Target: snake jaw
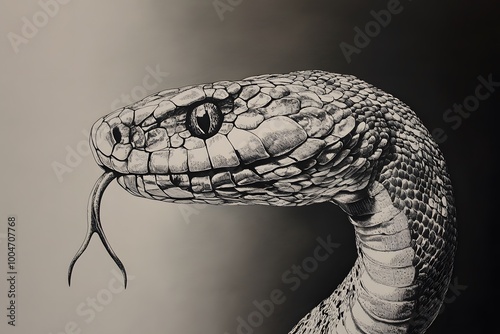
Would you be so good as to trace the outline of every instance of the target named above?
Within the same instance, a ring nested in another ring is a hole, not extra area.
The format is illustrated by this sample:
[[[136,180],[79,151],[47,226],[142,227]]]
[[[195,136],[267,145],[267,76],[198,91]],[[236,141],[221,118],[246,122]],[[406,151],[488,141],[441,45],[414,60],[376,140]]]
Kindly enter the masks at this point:
[[[102,197],[105,190],[112,180],[114,180],[117,176],[115,172],[111,171],[106,171],[96,182],[92,190],[88,205],[88,227],[86,236],[81,246],[70,263],[68,271],[68,285],[71,285],[71,280],[73,268],[77,261],[87,248],[94,233],[98,235],[105,248],[120,270],[124,278],[124,286],[127,287],[127,274],[124,265],[115,253],[107,240],[100,221],[100,206]]]

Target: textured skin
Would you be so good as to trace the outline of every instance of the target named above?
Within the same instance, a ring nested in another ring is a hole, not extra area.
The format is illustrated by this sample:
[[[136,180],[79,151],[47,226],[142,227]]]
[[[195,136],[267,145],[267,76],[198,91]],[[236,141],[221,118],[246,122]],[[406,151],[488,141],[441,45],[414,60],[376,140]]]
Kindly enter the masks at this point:
[[[449,284],[456,244],[455,213],[450,182],[442,155],[428,132],[413,112],[398,99],[352,76],[318,71],[303,71],[282,75],[263,75],[239,81],[224,81],[163,91],[108,115],[95,123],[91,132],[91,142],[96,160],[105,170],[114,172],[120,185],[133,195],[174,203],[255,204],[286,206],[305,205],[327,201],[339,205],[350,217],[355,229],[359,257],[350,273],[333,294],[305,316],[290,333],[422,333],[434,321]]]

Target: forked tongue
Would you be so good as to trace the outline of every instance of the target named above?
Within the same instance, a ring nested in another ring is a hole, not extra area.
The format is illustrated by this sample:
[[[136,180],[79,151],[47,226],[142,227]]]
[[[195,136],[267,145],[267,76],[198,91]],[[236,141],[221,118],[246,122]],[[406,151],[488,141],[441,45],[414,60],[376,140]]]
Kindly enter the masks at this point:
[[[94,186],[91,193],[88,204],[88,230],[83,243],[71,262],[69,267],[68,276],[68,284],[71,285],[71,277],[74,266],[76,262],[87,248],[94,233],[97,233],[107,251],[121,271],[124,278],[124,286],[127,287],[127,275],[124,266],[121,261],[115,253],[107,240],[101,225],[100,218],[100,207],[102,196],[106,188],[116,176],[113,172],[106,172],[98,178]]]

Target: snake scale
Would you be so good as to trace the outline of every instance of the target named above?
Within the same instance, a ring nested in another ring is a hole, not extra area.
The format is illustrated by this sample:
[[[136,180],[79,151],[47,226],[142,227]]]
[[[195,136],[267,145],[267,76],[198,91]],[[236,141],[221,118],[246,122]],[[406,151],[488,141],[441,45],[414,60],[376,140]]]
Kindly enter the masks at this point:
[[[239,81],[224,81],[165,90],[113,112],[97,121],[92,127],[90,141],[95,160],[105,171],[93,187],[88,206],[89,216],[88,231],[83,244],[70,265],[68,276],[70,282],[73,265],[86,248],[93,234],[97,233],[126,278],[124,266],[110,247],[102,229],[99,216],[101,198],[108,184],[114,179],[132,195],[173,203],[246,204],[297,206],[323,202],[334,203],[347,213],[354,228],[358,257],[351,271],[334,292],[306,315],[289,333],[294,334],[335,333],[424,333],[436,317],[450,282],[456,245],[456,222],[451,185],[442,154],[427,130],[410,108],[393,96],[353,76],[315,70],[252,77]]]

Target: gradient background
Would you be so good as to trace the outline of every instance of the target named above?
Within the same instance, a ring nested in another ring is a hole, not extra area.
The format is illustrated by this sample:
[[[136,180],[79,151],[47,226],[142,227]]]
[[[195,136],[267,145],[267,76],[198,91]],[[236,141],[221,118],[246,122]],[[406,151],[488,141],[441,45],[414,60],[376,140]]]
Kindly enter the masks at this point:
[[[59,181],[51,165],[55,162],[66,164],[67,148],[82,149],[87,145],[82,130],[89,130],[95,120],[110,112],[113,101],[141,86],[148,66],[168,73],[154,91],[191,84],[304,69],[317,69],[353,74],[398,97],[413,108],[430,130],[441,126],[449,138],[441,145],[454,183],[458,212],[459,246],[454,277],[467,288],[451,295],[444,311],[427,333],[460,333],[485,332],[494,321],[496,311],[487,304],[500,299],[493,269],[496,262],[497,191],[491,190],[496,174],[492,156],[496,155],[496,115],[499,110],[498,90],[454,131],[443,119],[444,111],[474,93],[480,75],[500,81],[497,65],[500,48],[498,14],[493,1],[400,1],[404,9],[348,64],[339,47],[340,42],[353,43],[355,25],[362,28],[372,19],[369,11],[385,9],[388,1],[243,1],[219,19],[211,0],[121,1],[74,0],[60,7],[58,13],[15,53],[7,36],[10,31],[20,35],[24,17],[31,19],[41,8],[37,1],[0,1],[0,13],[0,111],[1,193],[0,216],[0,333],[63,333],[68,323],[74,322],[82,333],[127,333],[236,334],[238,316],[245,318],[256,309],[252,302],[268,299],[273,288],[285,291],[286,300],[254,333],[287,333],[297,321],[334,290],[349,270],[355,258],[353,231],[344,214],[331,204],[299,208],[245,207],[183,208],[195,213],[185,220],[178,206],[132,197],[114,182],[105,192],[101,217],[109,241],[124,263],[131,278],[128,289],[123,292],[113,276],[116,267],[96,238],[75,268],[72,288],[67,287],[66,276],[68,265],[85,236],[87,200],[92,186],[101,173],[90,154],[80,154],[81,161]],[[6,325],[6,221],[9,214],[18,215],[18,298],[17,327]],[[317,237],[328,237],[342,245],[293,293],[280,277],[284,272],[313,254]],[[99,296],[103,302],[90,321],[88,301]]]

